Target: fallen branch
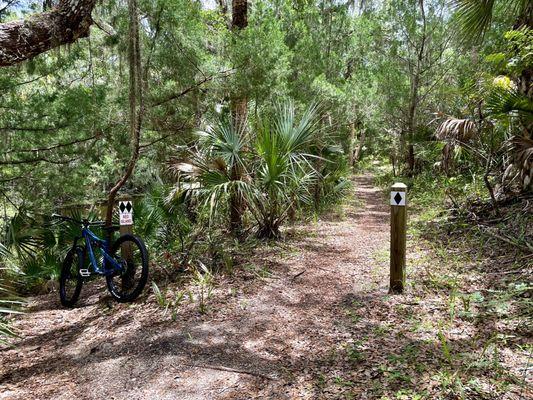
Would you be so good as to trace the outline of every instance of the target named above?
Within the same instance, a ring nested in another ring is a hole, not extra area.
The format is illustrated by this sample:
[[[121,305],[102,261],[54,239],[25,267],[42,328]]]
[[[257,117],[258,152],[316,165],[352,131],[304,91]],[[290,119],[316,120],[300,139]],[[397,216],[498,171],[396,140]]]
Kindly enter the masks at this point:
[[[307,271],[305,270],[302,271],[292,277],[291,281],[293,281]]]

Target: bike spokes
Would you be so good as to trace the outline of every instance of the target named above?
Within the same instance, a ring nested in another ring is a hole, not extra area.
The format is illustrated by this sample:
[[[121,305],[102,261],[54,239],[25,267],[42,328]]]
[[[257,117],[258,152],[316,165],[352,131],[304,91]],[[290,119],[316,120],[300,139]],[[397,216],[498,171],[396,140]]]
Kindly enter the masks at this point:
[[[148,271],[148,258],[146,250],[143,243],[139,238],[129,235],[125,235],[118,239],[114,244],[112,253],[114,258],[121,267],[121,269],[113,274],[107,277],[108,287],[112,295],[119,301],[131,301],[139,295],[146,283]]]

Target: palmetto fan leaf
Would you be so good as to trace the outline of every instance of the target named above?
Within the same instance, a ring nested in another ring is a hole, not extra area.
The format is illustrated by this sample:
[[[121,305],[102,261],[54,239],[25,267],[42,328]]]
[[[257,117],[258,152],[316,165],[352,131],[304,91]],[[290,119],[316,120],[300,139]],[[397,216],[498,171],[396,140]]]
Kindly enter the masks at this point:
[[[219,185],[223,185],[229,182],[230,180],[227,174],[218,170],[208,170],[201,174],[200,179],[203,188],[207,188],[210,189],[214,187]]]
[[[14,331],[9,326],[8,322],[4,318],[5,315],[22,313],[17,308],[23,303],[15,295],[12,289],[2,277],[2,272],[3,268],[0,268],[0,344],[7,344],[6,338],[15,336]],[[4,256],[8,256],[10,254],[4,246],[0,244],[0,251]]]
[[[500,7],[504,9],[504,13],[517,18],[527,12],[530,0],[454,0],[453,4],[456,10],[461,32],[465,40],[478,40],[482,38],[491,25],[494,13],[496,7]]]
[[[198,147],[188,155],[187,163],[194,165],[195,174],[180,171],[190,182],[198,185],[191,191],[209,208],[211,219],[217,213],[233,211],[231,199],[239,199],[239,203],[250,213],[257,223],[259,236],[272,237],[279,234],[279,227],[286,217],[289,209],[298,204],[312,203],[311,186],[315,183],[318,173],[314,170],[310,161],[313,155],[306,153],[316,139],[318,128],[317,106],[311,106],[298,117],[293,102],[288,102],[277,106],[277,112],[272,119],[258,118],[255,122],[255,140],[247,141],[248,135],[243,127],[235,127],[230,120],[222,119],[213,126],[199,133]],[[229,200],[229,207],[225,207],[221,202]],[[187,171],[194,169],[187,166]]]
[[[42,248],[44,244],[50,241],[50,232],[39,223],[32,217],[26,214],[24,210],[21,210],[8,221],[3,243],[6,248],[10,250],[11,254],[21,259],[34,256]]]
[[[533,102],[531,99],[514,89],[508,89],[498,88],[493,91],[487,100],[487,108],[490,113],[497,116],[507,114],[514,113],[528,119],[533,119]]]
[[[235,166],[244,166],[244,162],[242,158],[242,153],[245,140],[245,131],[243,125],[230,123],[227,119],[221,119],[214,125],[203,131],[198,132],[201,144],[216,159],[218,158],[224,161],[228,168]]]
[[[462,33],[466,39],[470,39],[479,40],[490,26],[492,21],[493,11],[496,1],[494,0],[455,0],[453,3],[456,9]]]
[[[299,204],[312,203],[310,188],[316,180],[317,173],[311,165],[310,160],[313,156],[306,152],[312,142],[316,137],[318,122],[316,106],[310,106],[298,120],[292,101],[278,106],[278,111],[272,122],[262,121],[258,124],[258,132],[256,144],[256,150],[259,157],[256,168],[256,179],[254,183],[260,195],[252,207],[260,217],[258,219],[259,227],[258,236],[271,237],[279,235],[279,226],[287,216],[289,210]]]
[[[275,184],[281,174],[285,169],[287,165],[287,157],[284,157],[283,152],[279,151],[281,145],[279,136],[274,133],[266,123],[261,128],[261,129],[257,139],[256,148],[262,161],[261,165],[259,167],[259,175],[266,186]]]
[[[7,257],[9,254],[9,250],[5,246],[4,244],[0,242],[0,257]]]
[[[212,219],[215,214],[220,208],[219,206],[220,202],[232,193],[236,193],[248,202],[253,202],[255,198],[255,188],[250,184],[241,180],[230,180],[225,176],[217,172],[207,172],[203,178],[204,186],[200,192],[205,196],[205,204],[209,207],[210,219]]]
[[[294,105],[291,100],[277,107],[277,116],[274,122],[274,129],[279,139],[279,145],[284,153],[290,154],[304,149],[310,142],[316,132],[318,126],[317,111],[319,106],[315,105],[308,107],[297,123],[296,118]]]

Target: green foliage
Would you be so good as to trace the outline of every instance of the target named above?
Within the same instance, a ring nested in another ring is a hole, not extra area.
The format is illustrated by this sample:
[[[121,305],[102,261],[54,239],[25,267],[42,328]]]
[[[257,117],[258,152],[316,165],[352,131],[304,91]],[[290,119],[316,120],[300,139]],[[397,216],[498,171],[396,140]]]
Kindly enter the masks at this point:
[[[81,236],[81,228],[79,224],[68,222],[59,222],[46,216],[35,215],[21,209],[7,221],[5,233],[1,243],[4,252],[1,266],[6,267],[6,274],[17,277],[17,285],[21,291],[26,291],[43,286],[50,281],[58,281],[62,261],[68,251],[72,246],[74,238]],[[73,218],[81,219],[81,213],[75,210],[70,213]],[[88,213],[89,219],[94,219],[94,214]]]
[[[11,283],[10,280],[5,273],[5,269],[0,263],[0,344],[8,344],[7,340],[11,337],[15,336],[15,332],[9,327],[9,321],[4,318],[12,314],[20,314],[21,312],[19,309],[23,302],[16,294],[16,292]],[[0,242],[0,256],[5,257],[10,256],[8,251]]]
[[[496,118],[510,116],[510,114],[521,116],[529,120],[533,120],[533,100],[513,89],[495,88],[487,99],[487,109],[491,115],[495,116]]]
[[[252,205],[258,224],[258,236],[263,237],[279,237],[279,228],[288,216],[291,209],[311,202],[311,187],[315,183],[317,172],[312,164],[313,155],[308,152],[309,147],[316,135],[318,125],[316,107],[312,106],[306,109],[298,121],[295,114],[295,109],[293,103],[286,103],[279,106],[273,121],[259,120],[256,148],[259,159],[256,166],[257,178],[254,182],[258,195],[252,199]]]
[[[192,223],[187,213],[187,206],[186,199],[181,196],[168,196],[169,187],[160,184],[156,184],[146,191],[143,197],[135,201],[133,210],[135,227],[135,233],[146,239],[151,249],[157,250],[167,250],[179,249],[179,251],[184,251],[185,241],[192,229]]]
[[[271,238],[280,236],[280,226],[288,218],[290,213],[299,207],[312,204],[312,189],[317,183],[318,173],[313,165],[317,160],[322,162],[327,160],[310,152],[313,143],[317,140],[318,127],[317,106],[310,106],[297,118],[294,103],[288,102],[278,106],[273,117],[260,116],[252,126],[253,133],[249,133],[245,127],[235,128],[229,118],[222,118],[207,130],[199,133],[198,151],[188,154],[193,164],[186,168],[184,163],[178,163],[176,169],[182,169],[191,192],[199,196],[209,209],[211,217],[223,215],[227,210],[221,205],[232,192],[237,192],[246,202],[249,211],[257,227],[258,236]],[[339,195],[343,191],[344,184],[331,185],[331,177],[328,182],[333,188],[327,188]],[[241,172],[237,175],[233,175],[236,168]]]
[[[211,272],[204,264],[200,262],[199,265],[200,268],[195,269],[193,277],[193,283],[196,289],[196,300],[198,304],[199,312],[204,315],[208,310],[208,306],[207,301],[211,298],[214,287],[214,278]]]
[[[154,294],[157,303],[160,308],[164,309],[163,315],[166,315],[169,310],[171,310],[171,318],[174,322],[177,318],[178,308],[185,296],[185,292],[179,291],[175,294],[174,299],[168,300],[168,296],[166,291],[161,291],[157,284],[153,280],[152,285],[152,290]]]

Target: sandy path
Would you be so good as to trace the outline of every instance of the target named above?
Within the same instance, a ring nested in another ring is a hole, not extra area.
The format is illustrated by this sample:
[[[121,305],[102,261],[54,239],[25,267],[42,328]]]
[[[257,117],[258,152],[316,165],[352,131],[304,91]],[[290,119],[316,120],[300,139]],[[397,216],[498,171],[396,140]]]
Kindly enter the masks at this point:
[[[221,289],[217,292],[217,306],[205,316],[191,313],[175,322],[160,318],[161,310],[154,305],[141,302],[131,305],[110,304],[98,290],[84,292],[85,302],[82,307],[71,310],[59,309],[55,293],[35,299],[34,311],[15,323],[23,335],[15,349],[1,351],[0,356],[0,399],[236,399],[263,398],[267,399],[322,398],[328,395],[322,390],[317,395],[316,383],[322,375],[330,375],[335,367],[331,360],[352,337],[347,320],[346,305],[369,292],[386,294],[387,272],[375,267],[373,259],[376,253],[388,247],[388,208],[368,175],[356,178],[354,194],[359,206],[345,206],[342,217],[324,218],[313,226],[300,229],[287,254],[269,255],[270,277],[262,280],[238,281],[235,294],[220,295]]]

